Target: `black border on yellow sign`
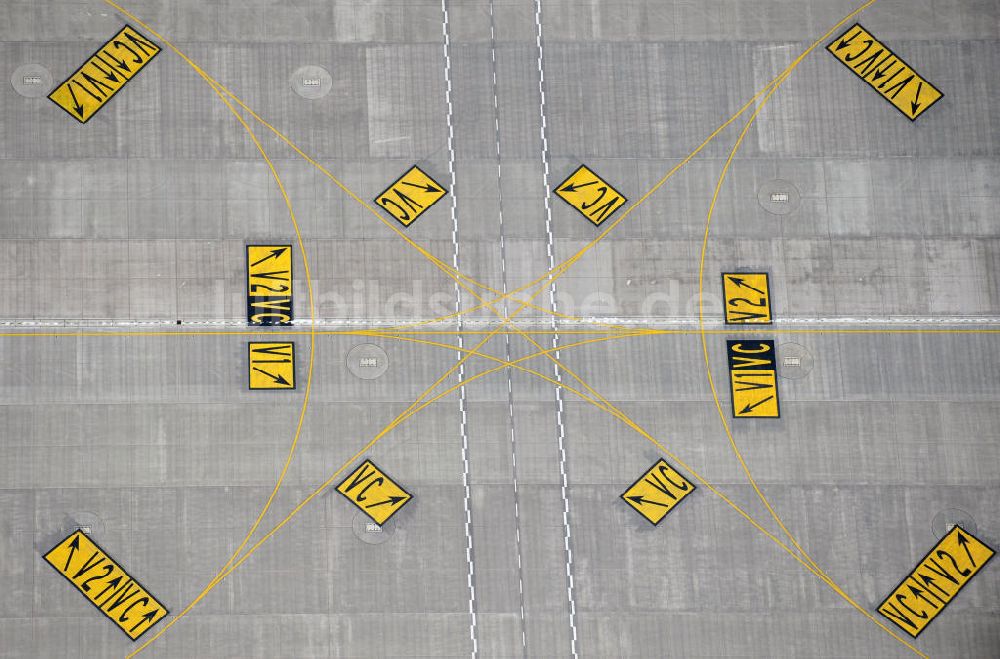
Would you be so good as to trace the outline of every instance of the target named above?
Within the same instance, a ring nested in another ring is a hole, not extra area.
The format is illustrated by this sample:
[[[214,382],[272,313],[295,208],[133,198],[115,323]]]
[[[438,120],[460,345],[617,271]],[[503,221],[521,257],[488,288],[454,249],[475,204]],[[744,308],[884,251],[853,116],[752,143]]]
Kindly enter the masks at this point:
[[[162,52],[162,47],[153,40],[148,38],[129,24],[126,23],[115,33],[116,35],[127,28],[131,30],[157,47],[157,52],[152,55],[137,71],[106,99],[102,105],[87,119],[82,119],[51,99],[51,94],[68,82],[92,59],[101,52],[104,47],[108,45],[107,41],[103,42],[95,51],[85,58],[84,63],[78,67],[65,79],[60,83],[52,88],[47,98],[64,111],[80,123],[85,124],[95,117],[111,100],[116,95],[133,79],[158,55]]]
[[[759,343],[771,343],[771,365],[775,375],[775,404],[778,412],[776,416],[772,417],[764,417],[742,416],[737,415],[735,407],[735,393],[733,389],[733,370],[730,363],[730,345],[734,343],[742,343],[748,339],[726,339],[726,362],[730,393],[730,406],[732,414],[732,418],[736,420],[747,419],[780,419],[781,415],[780,398],[778,389],[779,383],[779,375],[777,369],[777,346],[774,339],[749,339],[751,341]],[[764,370],[762,369],[744,369],[747,370]]]
[[[675,468],[663,457],[659,457],[652,465],[642,472],[642,474],[625,489],[619,496],[625,503],[629,510],[634,511],[650,524],[656,527],[678,507],[693,494],[694,491],[698,489],[695,483],[684,474]],[[644,479],[661,460],[674,471],[682,476],[691,486],[691,491],[679,500],[656,522],[652,522],[649,518],[642,514],[631,505],[624,495]]]
[[[152,591],[126,571],[120,562],[113,557],[90,536],[78,528],[60,541],[43,555],[43,561],[68,581],[76,592],[101,613],[132,642],[137,641],[158,623],[170,615],[170,611],[157,596],[153,595]],[[91,601],[69,577],[61,571],[46,558],[49,554],[77,533],[81,533],[109,559],[115,563],[128,577],[148,594],[154,597],[164,611],[164,615],[159,618],[145,630],[137,636],[133,638],[95,603]]]
[[[242,284],[246,300],[246,318],[248,327],[285,327],[292,326],[295,318],[294,309],[294,251],[291,244],[258,243],[248,244],[244,245],[245,273]],[[286,297],[284,296],[252,296],[247,288],[250,276],[249,251],[250,247],[276,247],[279,246],[287,246],[290,251],[289,279],[291,290],[289,296],[289,323],[268,323],[254,324],[251,320],[251,299],[262,299],[270,297]]]
[[[295,341],[263,341],[257,340],[247,342],[247,355],[248,359],[247,366],[247,387],[248,391],[294,391],[297,387],[297,375],[295,361]],[[256,343],[289,344],[292,346],[292,364],[293,378],[291,387],[280,387],[255,389],[251,387],[251,375],[252,365],[251,346]]]
[[[408,224],[403,223],[401,220],[387,210],[377,200],[387,193],[409,173],[415,168],[418,170],[445,193],[436,200],[421,211],[421,216],[449,194],[449,190],[437,181],[421,167],[420,168],[418,163],[415,163],[409,168],[394,181],[375,197],[372,201],[374,203],[406,229],[413,225],[417,219],[416,217]]]
[[[725,272],[721,273],[720,282],[722,287],[723,315],[724,324],[736,326],[741,325],[770,325],[774,324],[774,317],[771,292],[770,287],[770,272],[765,270],[758,270],[756,271],[732,272]],[[766,322],[729,322],[726,308],[727,302],[725,288],[725,278],[729,275],[739,275],[744,274],[765,275],[766,281],[766,293],[768,305],[768,314],[771,318]]]
[[[924,111],[916,117],[912,118],[894,104],[880,92],[872,86],[862,77],[848,64],[844,62],[829,49],[835,42],[841,39],[855,28],[860,28],[873,37],[875,37],[874,33],[870,31],[859,23],[855,23],[843,33],[827,44],[825,49],[840,63],[852,72],[853,76],[872,89],[882,98],[911,122],[915,122],[921,116],[945,96],[945,94],[941,89],[925,80],[935,88],[941,95],[925,107]],[[889,50],[896,59],[915,73],[917,73],[915,68],[910,65],[884,42],[878,38],[879,43]],[[922,80],[924,75],[918,74]]]
[[[938,539],[927,553],[921,558],[916,563],[897,584],[890,589],[886,598],[881,601],[876,608],[877,612],[912,637],[916,638],[925,631],[958,596],[970,582],[971,578],[958,590],[952,598],[939,609],[937,614],[915,635],[911,633],[889,617],[881,613],[880,609],[896,591],[909,579],[915,570],[920,567],[923,563],[938,547],[942,541],[954,528],[958,528],[961,532],[974,538],[979,542],[994,552],[986,561],[981,564],[979,569],[973,577],[979,574],[996,555],[996,550],[978,537],[968,532],[956,523],[945,535]]]
[[[553,192],[556,196],[569,206],[582,215],[596,227],[600,226],[620,209],[628,203],[629,199],[621,192],[610,183],[601,177],[594,169],[589,167],[586,163],[581,163],[578,167],[561,182],[554,187]],[[571,179],[584,167],[615,193],[623,199],[622,203],[609,215],[599,222],[595,223],[582,211],[560,195],[557,191]]]
[[[335,487],[335,491],[347,500],[352,506],[360,511],[381,527],[391,519],[407,504],[415,498],[414,495],[409,492],[385,471],[369,458],[365,458],[341,481]],[[358,470],[366,462],[370,464],[379,472],[388,478],[401,491],[409,497],[393,514],[382,523],[380,523],[370,514],[365,509],[360,506],[346,494],[340,491],[340,487],[350,479]]]

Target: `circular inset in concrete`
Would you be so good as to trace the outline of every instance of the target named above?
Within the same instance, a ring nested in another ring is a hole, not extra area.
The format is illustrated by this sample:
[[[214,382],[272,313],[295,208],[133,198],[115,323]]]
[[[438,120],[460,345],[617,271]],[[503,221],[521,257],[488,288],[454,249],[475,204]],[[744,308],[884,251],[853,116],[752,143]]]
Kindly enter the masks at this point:
[[[794,342],[784,342],[777,345],[778,375],[788,379],[799,379],[805,377],[812,370],[814,363],[814,358],[807,348]]]
[[[395,521],[389,518],[384,525],[379,525],[362,512],[358,512],[353,519],[353,532],[360,540],[368,544],[381,544],[387,541],[395,532]]]
[[[289,82],[293,91],[301,97],[312,100],[319,99],[329,94],[333,85],[332,77],[327,70],[319,66],[309,65],[298,68],[292,75]]]
[[[26,64],[17,68],[12,75],[11,82],[13,89],[22,96],[29,98],[38,98],[47,95],[51,89],[53,84],[52,76],[46,68],[37,64]]]
[[[978,529],[975,521],[971,514],[961,509],[955,508],[948,508],[939,512],[932,518],[931,525],[931,530],[935,537],[939,539],[946,535],[952,528],[953,526],[957,525],[971,534],[976,535]]]
[[[772,214],[779,215],[788,215],[798,209],[801,201],[800,193],[792,183],[785,180],[775,179],[764,183],[758,191],[758,202],[763,209]]]
[[[81,530],[87,535],[93,537],[98,537],[104,534],[105,527],[104,523],[96,514],[89,512],[77,512],[67,514],[62,531],[65,536],[77,530]]]
[[[361,344],[352,348],[347,355],[347,367],[351,373],[362,379],[371,380],[379,377],[385,373],[389,366],[387,354],[381,347],[373,344]]]

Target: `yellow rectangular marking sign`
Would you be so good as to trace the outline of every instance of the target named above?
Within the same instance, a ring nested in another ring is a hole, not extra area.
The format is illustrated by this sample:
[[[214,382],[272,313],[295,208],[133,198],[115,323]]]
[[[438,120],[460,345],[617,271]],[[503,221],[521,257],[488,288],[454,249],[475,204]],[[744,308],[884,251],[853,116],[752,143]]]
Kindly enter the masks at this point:
[[[249,342],[248,347],[249,359],[248,363],[249,373],[248,377],[249,389],[256,390],[295,389],[295,355],[293,342]]]
[[[375,198],[374,202],[405,227],[409,226],[420,216],[448,193],[444,188],[418,167],[415,165]]]
[[[598,226],[617,211],[627,200],[624,196],[586,166],[581,164],[570,176],[556,187],[555,191],[558,196],[571,206],[577,210],[596,226]]]
[[[132,639],[136,640],[170,612],[83,532],[77,529],[44,555],[44,560],[71,583],[88,600]]]
[[[927,81],[859,24],[855,24],[827,46],[827,50],[909,119],[914,121],[943,97],[943,93]]]
[[[337,491],[378,524],[382,525],[405,505],[413,497],[369,460],[365,460],[359,467],[337,486]]]
[[[968,532],[956,525],[931,550],[879,606],[878,612],[915,638],[935,619],[973,577],[995,554],[994,550]]]
[[[292,250],[290,245],[247,245],[247,316],[249,325],[258,326],[291,325],[293,317],[292,278]]]
[[[91,118],[141,70],[160,52],[160,48],[127,24],[123,29],[91,55],[81,67],[49,94],[48,98],[81,123],[86,123]]]
[[[772,320],[768,277],[768,273],[722,273],[726,324],[770,324]]]
[[[730,374],[732,409],[734,418],[780,418],[775,349],[773,340],[728,340],[727,345],[727,355]]]
[[[697,488],[694,485],[661,458],[622,494],[621,498],[647,520],[655,526],[682,500]]]

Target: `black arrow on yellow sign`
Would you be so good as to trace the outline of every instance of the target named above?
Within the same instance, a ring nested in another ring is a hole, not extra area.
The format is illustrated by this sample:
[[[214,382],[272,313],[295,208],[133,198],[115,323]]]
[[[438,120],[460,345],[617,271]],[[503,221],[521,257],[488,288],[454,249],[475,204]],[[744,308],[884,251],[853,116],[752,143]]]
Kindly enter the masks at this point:
[[[75,536],[73,540],[69,545],[70,551],[67,557],[66,563],[63,569],[63,572],[67,572],[71,561],[75,553],[80,547],[79,540],[79,536]]]
[[[579,189],[585,187],[598,183],[598,180],[592,181],[580,184],[569,183],[564,187],[559,190],[562,192],[574,192]]]
[[[430,184],[423,185],[406,181],[401,181],[401,184],[406,185],[420,189],[425,191],[429,193],[442,193],[442,190]]]
[[[966,552],[970,562],[973,567],[977,566],[968,547],[968,539],[959,531],[956,537],[957,542]]]
[[[640,495],[634,496],[627,496],[626,498],[634,502],[639,505],[642,505],[647,503],[659,506],[666,508],[670,508],[671,504],[666,504],[659,502],[653,500],[647,499]]]
[[[761,405],[769,400],[773,399],[774,395],[771,395],[751,405],[749,404],[745,406],[740,412],[740,414],[747,414],[757,407]]]
[[[277,258],[283,254],[288,248],[286,247],[282,247],[277,249],[273,250],[266,256],[251,264],[250,267],[253,267],[273,258]],[[256,276],[261,276],[259,275],[253,275]]]
[[[756,292],[762,295],[766,295],[766,292],[761,290],[746,283],[745,279],[738,277],[734,277],[730,276],[729,279],[735,284],[739,287],[743,288],[747,288]]]
[[[406,500],[406,496],[390,496],[387,500],[367,505],[365,508],[368,509],[387,504],[394,505],[402,501]]]
[[[292,385],[283,376],[279,375],[275,375],[257,367],[253,367],[253,369],[271,378],[275,383],[287,386]]]

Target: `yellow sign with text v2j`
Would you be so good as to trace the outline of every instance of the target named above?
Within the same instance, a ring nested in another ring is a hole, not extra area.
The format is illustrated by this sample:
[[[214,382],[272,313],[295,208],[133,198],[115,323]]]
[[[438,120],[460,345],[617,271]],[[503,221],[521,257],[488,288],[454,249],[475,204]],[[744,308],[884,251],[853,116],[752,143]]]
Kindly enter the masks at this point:
[[[160,48],[127,24],[123,29],[92,54],[81,67],[49,94],[48,98],[81,123],[86,123],[160,52]]]
[[[247,317],[249,326],[258,326],[291,325],[293,319],[292,274],[292,250],[290,245],[247,245]]]
[[[44,555],[44,560],[75,587],[87,600],[113,622],[132,640],[136,640],[169,613],[162,604],[84,533],[77,529]]]

